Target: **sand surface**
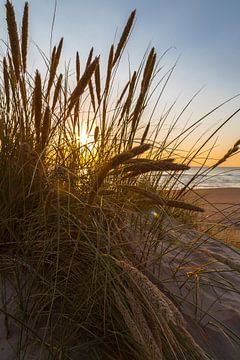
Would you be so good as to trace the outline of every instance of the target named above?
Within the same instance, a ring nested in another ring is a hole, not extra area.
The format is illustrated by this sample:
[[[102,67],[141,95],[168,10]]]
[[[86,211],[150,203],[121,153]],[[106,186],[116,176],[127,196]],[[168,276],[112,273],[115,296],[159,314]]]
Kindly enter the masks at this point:
[[[234,209],[240,211],[240,188],[212,188],[208,189],[197,189],[191,192],[191,196],[195,199],[205,208],[208,213],[213,213],[219,211],[223,211],[229,213]]]
[[[187,199],[195,202],[206,211],[198,217],[199,223],[206,228],[211,228],[211,234],[238,247],[240,246],[240,188],[217,188],[213,189],[198,189],[188,194]]]
[[[143,237],[147,238],[142,230],[139,233],[139,247],[136,252],[137,257],[142,261],[150,279],[164,289],[179,307],[184,315],[188,329],[198,344],[215,360],[240,360],[240,249],[234,246],[240,245],[240,189],[218,189],[201,189],[188,194],[186,201],[196,203],[204,208],[205,212],[190,218],[186,225],[170,217],[163,217],[162,233],[156,238],[144,243]],[[224,241],[220,241],[221,235]]]
[[[148,237],[140,230],[139,234],[139,247],[136,251],[136,255],[142,261],[150,279],[168,293],[181,310],[187,323],[187,327],[197,343],[215,360],[239,360],[240,356],[240,258],[240,249],[219,240],[216,236],[212,236],[204,231],[197,231],[190,225],[181,223],[170,217],[165,218],[162,228],[162,233],[150,241],[143,241]],[[219,204],[225,206],[220,199]],[[234,203],[238,204],[237,200],[233,199]],[[206,211],[205,217],[209,216]],[[216,192],[221,193],[221,189]]]

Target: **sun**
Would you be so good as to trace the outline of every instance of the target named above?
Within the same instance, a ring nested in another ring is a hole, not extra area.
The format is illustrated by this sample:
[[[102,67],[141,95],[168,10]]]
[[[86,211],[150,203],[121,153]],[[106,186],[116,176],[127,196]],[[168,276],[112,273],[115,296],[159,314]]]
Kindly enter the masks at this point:
[[[93,144],[93,139],[94,135],[93,134],[88,132],[85,127],[81,127],[81,129],[77,132],[76,133],[76,137],[77,143],[80,147],[85,146],[89,147],[91,148]]]
[[[89,137],[85,129],[81,129],[80,133],[78,137],[78,141],[81,147],[82,146],[87,145],[89,141]]]

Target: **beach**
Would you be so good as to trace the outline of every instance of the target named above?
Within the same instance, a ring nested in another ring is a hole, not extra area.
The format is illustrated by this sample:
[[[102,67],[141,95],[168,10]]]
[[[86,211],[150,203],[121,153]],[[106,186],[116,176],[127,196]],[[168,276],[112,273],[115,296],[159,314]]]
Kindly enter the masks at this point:
[[[231,244],[236,246],[240,246],[240,188],[208,188],[204,189],[196,189],[188,194],[188,199],[195,202],[205,210],[203,214],[198,216],[199,221],[204,223],[204,227],[212,228],[212,234],[221,239],[231,243]]]
[[[194,102],[201,91],[196,82],[205,78],[198,61],[188,62],[186,69],[193,82],[183,80],[181,69],[177,84],[184,84],[184,93],[173,84],[173,93],[169,87],[178,57],[174,60],[168,51],[183,43],[189,44],[185,49],[200,49],[198,55],[214,53],[215,33],[203,33],[203,28],[225,35],[223,25],[229,30],[231,16],[226,5],[222,19],[213,7],[187,5],[186,10],[162,4],[144,4],[136,17],[140,4],[101,8],[96,0],[89,7],[76,1],[62,2],[67,4],[42,7],[30,10],[27,0],[22,7],[22,18],[16,1],[4,0],[6,24],[1,48],[0,107],[1,112],[0,135],[0,360],[32,359],[91,360],[239,360],[240,348],[240,132],[239,123],[233,123],[232,132],[229,126],[240,114],[239,95],[226,91],[237,76],[231,65],[231,73],[225,73],[223,88],[218,80],[202,104]],[[164,23],[171,24],[172,18],[178,34],[183,29],[179,43],[170,44],[164,49]],[[145,18],[138,47],[135,39],[128,44],[136,21]],[[212,62],[214,72],[211,78],[211,62],[206,57],[207,83],[211,85],[216,76],[217,62]],[[162,41],[142,49],[150,26],[156,17],[155,25],[148,34]],[[219,48],[228,61],[231,51],[219,41]],[[119,22],[131,10],[122,28]],[[220,28],[212,26],[215,15]],[[75,34],[77,51],[73,52]],[[70,29],[69,36],[61,31]],[[59,13],[59,25],[54,25]],[[41,39],[33,39],[37,32]],[[163,21],[159,21],[159,15],[163,14]],[[32,23],[36,31],[31,34]]]

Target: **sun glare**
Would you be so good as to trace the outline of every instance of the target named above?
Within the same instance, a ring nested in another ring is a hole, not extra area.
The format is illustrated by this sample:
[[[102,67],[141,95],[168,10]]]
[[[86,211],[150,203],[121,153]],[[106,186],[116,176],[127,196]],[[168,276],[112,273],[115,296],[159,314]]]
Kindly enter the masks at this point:
[[[82,129],[79,135],[78,140],[80,146],[87,145],[89,141],[89,138],[85,129]]]
[[[93,139],[94,135],[90,133],[88,133],[85,127],[82,127],[78,133],[76,131],[76,137],[78,145],[79,146],[87,146],[91,148],[93,144]]]

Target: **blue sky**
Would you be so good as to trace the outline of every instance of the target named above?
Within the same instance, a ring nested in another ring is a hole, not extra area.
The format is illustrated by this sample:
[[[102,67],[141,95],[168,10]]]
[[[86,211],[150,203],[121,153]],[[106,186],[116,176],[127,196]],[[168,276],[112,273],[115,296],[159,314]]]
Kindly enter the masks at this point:
[[[240,0],[234,0],[117,0],[58,0],[56,18],[54,30],[54,43],[63,35],[65,40],[64,55],[65,59],[74,58],[75,51],[79,50],[81,56],[85,59],[91,46],[95,47],[95,53],[107,54],[109,47],[121,30],[132,9],[137,8],[137,17],[135,27],[127,50],[133,69],[139,62],[144,52],[149,44],[155,47],[160,56],[168,47],[174,47],[163,60],[164,65],[169,68],[180,55],[178,64],[166,94],[170,103],[180,94],[179,108],[198,90],[204,85],[206,86],[191,108],[192,117],[196,118],[222,101],[240,92]],[[42,49],[48,53],[51,24],[53,14],[54,0],[30,0],[30,29],[31,37]],[[221,140],[221,151],[223,152],[235,141],[240,137],[240,116],[237,116],[225,129],[220,135]],[[210,126],[222,119],[233,110],[240,106],[240,98],[210,119],[206,127]],[[5,16],[4,7],[4,1],[0,0],[1,9],[0,16],[0,22],[2,38],[6,37],[4,20]],[[12,0],[20,23],[24,0]],[[37,63],[39,58],[35,55],[32,60]]]

